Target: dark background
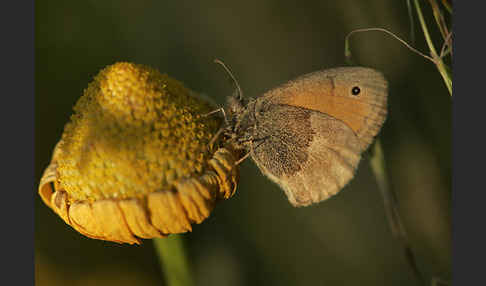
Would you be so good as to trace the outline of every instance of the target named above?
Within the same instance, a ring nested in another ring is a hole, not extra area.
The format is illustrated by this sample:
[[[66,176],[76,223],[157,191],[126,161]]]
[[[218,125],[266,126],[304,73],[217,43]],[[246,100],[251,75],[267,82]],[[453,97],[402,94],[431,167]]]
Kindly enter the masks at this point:
[[[211,62],[216,58],[222,59],[233,70],[246,96],[257,96],[277,85],[302,74],[320,69],[344,65],[344,38],[353,28],[384,27],[409,40],[410,25],[405,1],[387,0],[352,1],[244,1],[237,3],[226,1],[37,1],[35,9],[35,126],[36,182],[50,160],[51,152],[72,112],[73,105],[100,69],[117,61],[128,61],[152,66],[183,82],[195,91],[203,92],[222,105],[233,88],[221,68]],[[219,204],[208,219],[184,237],[197,285],[412,285],[416,282],[403,256],[403,250],[388,228],[382,201],[366,155],[356,177],[339,195],[315,206],[298,209],[291,207],[282,191],[262,175],[249,159],[243,164],[237,195]],[[381,70],[390,81],[389,116],[380,135],[384,147],[391,183],[398,196],[401,211],[420,268],[428,278],[434,274],[449,279],[451,270],[451,98],[433,64],[411,52],[384,33],[370,32],[353,36],[351,46],[355,62]],[[86,238],[67,225],[35,196],[35,253],[36,285],[165,285],[150,239],[139,246],[120,245]],[[437,43],[441,43],[428,3],[424,0],[422,7]],[[416,47],[423,51],[428,50],[416,21]]]

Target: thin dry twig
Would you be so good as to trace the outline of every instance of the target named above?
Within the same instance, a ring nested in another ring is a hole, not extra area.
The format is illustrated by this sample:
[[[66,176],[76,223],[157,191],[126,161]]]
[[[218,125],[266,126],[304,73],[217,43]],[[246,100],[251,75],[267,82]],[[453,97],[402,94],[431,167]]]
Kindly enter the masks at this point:
[[[383,32],[390,35],[391,36],[402,43],[403,44],[413,52],[427,59],[433,63],[436,64],[436,60],[433,58],[421,52],[414,48],[405,41],[391,32],[385,29],[381,28],[366,28],[362,29],[357,29],[352,31],[346,36],[345,41],[345,54],[346,58],[352,57],[349,48],[349,38],[352,34],[360,32],[377,31]]]
[[[445,39],[444,43],[443,43],[439,57],[441,58],[445,57],[450,52],[452,57],[452,30]]]

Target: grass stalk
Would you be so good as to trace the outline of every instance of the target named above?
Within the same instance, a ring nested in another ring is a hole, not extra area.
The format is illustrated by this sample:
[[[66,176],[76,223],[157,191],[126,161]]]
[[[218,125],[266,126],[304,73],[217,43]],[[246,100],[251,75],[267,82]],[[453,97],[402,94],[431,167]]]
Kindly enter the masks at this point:
[[[425,39],[430,51],[430,53],[434,61],[439,72],[442,77],[447,88],[452,97],[452,79],[450,74],[447,68],[442,59],[437,52],[432,40],[426,24],[424,19],[420,5],[418,0],[414,0],[414,4],[418,15],[419,20]]]
[[[172,234],[166,238],[157,238],[153,239],[154,247],[159,259],[161,270],[166,279],[166,285],[171,286],[190,286],[194,285],[192,278],[190,267],[181,236]]]
[[[414,253],[411,248],[411,245],[400,215],[398,203],[396,196],[389,183],[386,168],[383,150],[379,139],[378,138],[373,146],[372,155],[370,162],[371,167],[377,181],[378,187],[384,203],[384,207],[389,225],[393,235],[402,245],[407,262],[411,268],[415,277],[420,284],[421,285],[425,285],[425,280],[417,265]]]

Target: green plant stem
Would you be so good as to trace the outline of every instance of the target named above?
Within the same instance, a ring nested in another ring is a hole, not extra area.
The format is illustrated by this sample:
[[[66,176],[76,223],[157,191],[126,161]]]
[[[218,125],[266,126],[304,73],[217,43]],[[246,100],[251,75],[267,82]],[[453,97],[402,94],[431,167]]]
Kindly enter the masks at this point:
[[[410,36],[411,44],[414,45],[415,45],[415,27],[414,22],[412,9],[411,2],[412,1],[408,0],[406,1],[410,27]]]
[[[435,0],[428,0],[428,1],[431,6],[434,18],[441,34],[444,40],[446,39],[448,34],[449,34],[447,26],[441,11],[438,4]]]
[[[421,285],[425,285],[425,281],[421,273],[418,268],[415,257],[411,248],[408,236],[399,213],[398,202],[394,193],[389,184],[386,169],[383,151],[381,144],[378,138],[373,147],[372,155],[370,162],[371,167],[377,181],[379,191],[383,199],[386,216],[391,230],[394,237],[398,239],[402,245],[406,259],[412,270],[416,278]]]
[[[194,285],[189,265],[181,236],[173,234],[166,238],[157,238],[153,239],[154,246],[159,259],[162,271],[166,279],[166,284],[169,286],[190,286]]]
[[[428,46],[430,51],[431,55],[435,62],[438,70],[441,75],[448,90],[452,97],[452,80],[450,74],[449,74],[445,65],[441,57],[438,55],[429,33],[428,29],[423,16],[418,0],[414,0],[414,2],[417,12],[420,23]]]
[[[449,13],[452,13],[452,9],[451,5],[446,1],[448,0],[442,0],[442,3],[446,9]]]

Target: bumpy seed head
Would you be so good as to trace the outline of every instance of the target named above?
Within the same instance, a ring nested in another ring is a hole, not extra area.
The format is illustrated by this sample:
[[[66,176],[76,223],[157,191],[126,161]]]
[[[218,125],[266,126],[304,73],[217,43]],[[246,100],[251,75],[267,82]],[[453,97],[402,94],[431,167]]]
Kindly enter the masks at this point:
[[[62,137],[63,143],[59,146],[63,155],[58,158],[59,184],[68,192],[71,200],[97,200],[105,198],[126,198],[143,195],[162,189],[168,189],[178,180],[202,172],[211,155],[208,149],[208,144],[221,122],[215,117],[201,118],[200,115],[211,110],[209,105],[195,97],[193,93],[179,82],[148,67],[126,63],[118,63],[104,69],[96,76],[74,108],[75,112]]]
[[[179,82],[149,67],[128,63],[117,63],[102,70],[94,79],[74,107],[74,112],[54,152],[51,163],[46,170],[39,186],[39,192],[44,201],[52,208],[69,224],[90,237],[123,242],[138,242],[135,236],[147,238],[164,236],[169,233],[183,232],[191,229],[190,223],[198,223],[208,216],[217,198],[229,198],[236,188],[237,170],[232,165],[237,156],[219,140],[215,146],[207,146],[222,124],[220,118],[201,116],[214,108]],[[88,217],[115,215],[111,211],[117,211],[109,204],[117,204],[121,210],[120,219],[125,221],[129,235],[121,235],[109,230],[112,226],[89,221]],[[137,233],[135,225],[142,222],[133,221],[131,227],[128,216],[132,216],[132,220],[144,220],[151,227]],[[91,205],[91,211],[104,205],[97,213],[86,214],[86,205]],[[126,206],[127,202],[133,202],[134,210]],[[91,230],[85,231],[92,223]]]

